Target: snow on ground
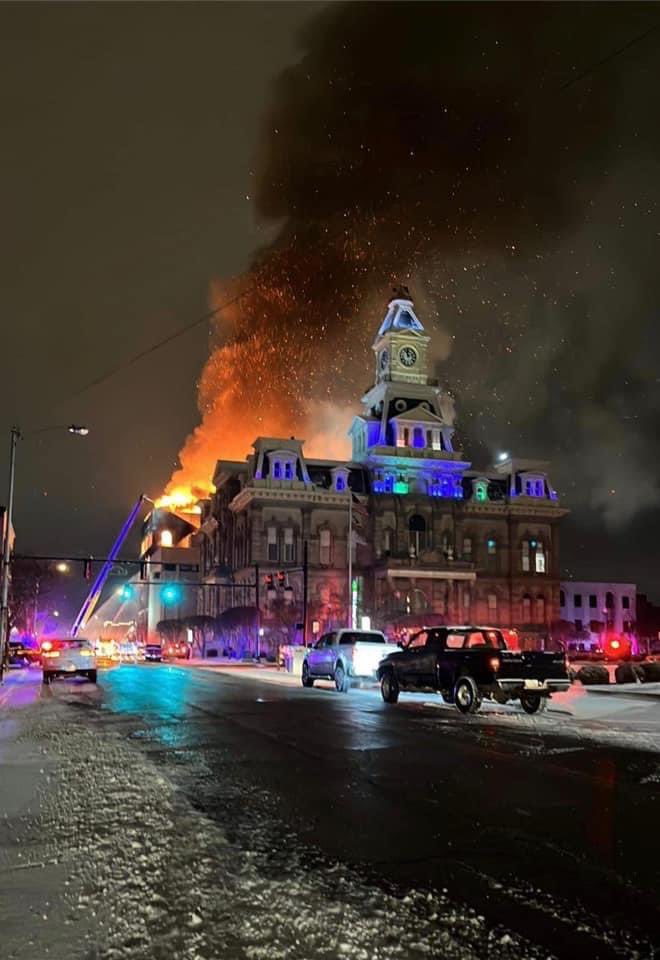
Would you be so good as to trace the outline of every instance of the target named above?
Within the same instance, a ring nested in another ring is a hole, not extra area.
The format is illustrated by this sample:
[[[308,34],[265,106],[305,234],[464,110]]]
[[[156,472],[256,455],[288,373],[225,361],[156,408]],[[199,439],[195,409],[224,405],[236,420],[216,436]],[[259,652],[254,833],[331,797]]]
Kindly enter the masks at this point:
[[[226,960],[276,960],[438,958],[505,960],[548,957],[504,930],[489,929],[483,918],[451,901],[446,891],[428,893],[414,889],[395,894],[376,887],[345,864],[326,862],[299,845],[295,836],[278,827],[275,798],[260,796],[238,782],[212,783],[213,792],[250,813],[250,830],[237,833],[193,804],[177,786],[177,769],[150,759],[144,739],[129,739],[111,724],[90,723],[85,711],[63,702],[58,692],[21,709],[17,725],[1,731],[1,758],[26,767],[27,777],[4,821],[1,834],[3,959],[10,960]],[[174,718],[169,732],[151,731],[150,739],[176,748],[177,723]],[[7,776],[0,782],[0,801],[5,803]],[[196,755],[188,762],[203,763]]]

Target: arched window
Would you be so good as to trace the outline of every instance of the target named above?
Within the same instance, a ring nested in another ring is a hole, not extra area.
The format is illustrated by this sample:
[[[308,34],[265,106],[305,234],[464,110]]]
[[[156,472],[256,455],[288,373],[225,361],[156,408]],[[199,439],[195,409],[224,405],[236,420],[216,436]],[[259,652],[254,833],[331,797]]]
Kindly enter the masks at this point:
[[[528,540],[523,540],[521,547],[521,563],[523,572],[530,572],[530,544]]]
[[[331,561],[331,548],[332,542],[331,531],[327,528],[322,528],[319,533],[319,563],[325,565],[329,565]]]
[[[390,528],[385,528],[383,531],[383,552],[386,554],[390,554],[392,546],[392,532]]]
[[[424,433],[423,429],[418,426],[413,428],[413,446],[417,448],[423,448],[425,444]]]
[[[273,464],[273,479],[281,479],[282,473],[281,464],[279,460],[275,460]]]
[[[289,480],[293,479],[293,465],[289,460],[285,464],[285,469],[284,473],[285,479]]]
[[[522,620],[525,625],[531,624],[531,598],[529,595],[525,594],[522,599]]]
[[[546,558],[543,543],[537,540],[535,554],[535,573],[546,573]]]
[[[339,493],[345,489],[345,482],[343,477],[342,476],[338,476],[336,482],[336,489]]]
[[[414,513],[409,520],[409,545],[415,556],[419,555],[420,551],[424,549],[426,545],[426,522],[423,516]]]
[[[267,559],[270,561],[275,561],[279,560],[278,537],[277,527],[273,526],[269,526],[267,529]]]
[[[545,600],[543,596],[537,596],[536,600],[535,609],[535,618],[536,622],[540,624],[545,623]]]
[[[497,615],[497,595],[494,593],[489,593],[487,598],[488,606],[488,614],[490,619],[496,619]]]
[[[488,556],[495,556],[497,553],[497,542],[495,538],[489,537],[486,542],[487,552]]]
[[[163,530],[160,535],[160,545],[163,547],[171,547],[173,544],[173,538],[172,531],[168,530]]]

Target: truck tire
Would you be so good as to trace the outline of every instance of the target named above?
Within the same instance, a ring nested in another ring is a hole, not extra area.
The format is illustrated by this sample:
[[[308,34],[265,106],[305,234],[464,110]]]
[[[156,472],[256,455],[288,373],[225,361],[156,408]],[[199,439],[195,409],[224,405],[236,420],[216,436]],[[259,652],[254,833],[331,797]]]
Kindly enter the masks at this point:
[[[469,676],[463,676],[458,679],[454,689],[454,702],[458,710],[464,714],[474,714],[479,710],[482,701],[475,681]]]
[[[527,692],[520,695],[520,702],[524,711],[529,714],[535,714],[539,712],[543,712],[547,706],[547,698],[535,693],[529,693]]]
[[[350,687],[350,682],[347,671],[342,663],[338,662],[335,667],[334,675],[335,685],[338,692],[343,693],[347,693]]]
[[[314,679],[310,676],[308,664],[304,660],[302,667],[302,685],[307,688],[313,687],[314,683]]]
[[[389,704],[394,704],[398,701],[400,690],[399,685],[393,670],[390,669],[385,671],[381,679],[381,694],[384,701]]]

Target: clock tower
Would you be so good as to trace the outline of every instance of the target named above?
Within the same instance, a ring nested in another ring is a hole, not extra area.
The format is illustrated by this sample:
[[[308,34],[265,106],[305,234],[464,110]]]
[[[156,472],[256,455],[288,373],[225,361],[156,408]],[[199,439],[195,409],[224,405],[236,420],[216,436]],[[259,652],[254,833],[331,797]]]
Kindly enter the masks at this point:
[[[350,432],[353,439],[353,459],[357,461],[368,459],[376,454],[386,456],[414,455],[425,460],[455,458],[453,446],[454,422],[453,399],[441,390],[437,380],[429,374],[428,348],[430,340],[415,312],[413,301],[407,287],[396,287],[373,344],[376,361],[375,383],[362,398],[364,414],[355,418]]]
[[[376,356],[376,383],[395,381],[405,383],[424,384],[428,383],[427,347],[430,339],[424,332],[423,326],[415,314],[414,306],[407,287],[399,287],[394,289],[394,298],[389,302],[387,312],[378,332],[372,348]]]

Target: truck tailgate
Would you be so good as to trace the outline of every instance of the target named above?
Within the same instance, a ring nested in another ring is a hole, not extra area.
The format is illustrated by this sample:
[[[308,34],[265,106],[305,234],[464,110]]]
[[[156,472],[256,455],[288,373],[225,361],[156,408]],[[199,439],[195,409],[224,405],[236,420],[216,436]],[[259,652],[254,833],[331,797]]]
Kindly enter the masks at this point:
[[[515,678],[545,680],[567,678],[567,669],[563,653],[550,653],[534,651],[501,651],[500,655],[501,661],[499,676],[504,679]]]
[[[375,676],[380,660],[397,648],[393,644],[385,643],[363,642],[358,641],[353,645],[352,652],[352,657],[353,671],[356,676]]]

